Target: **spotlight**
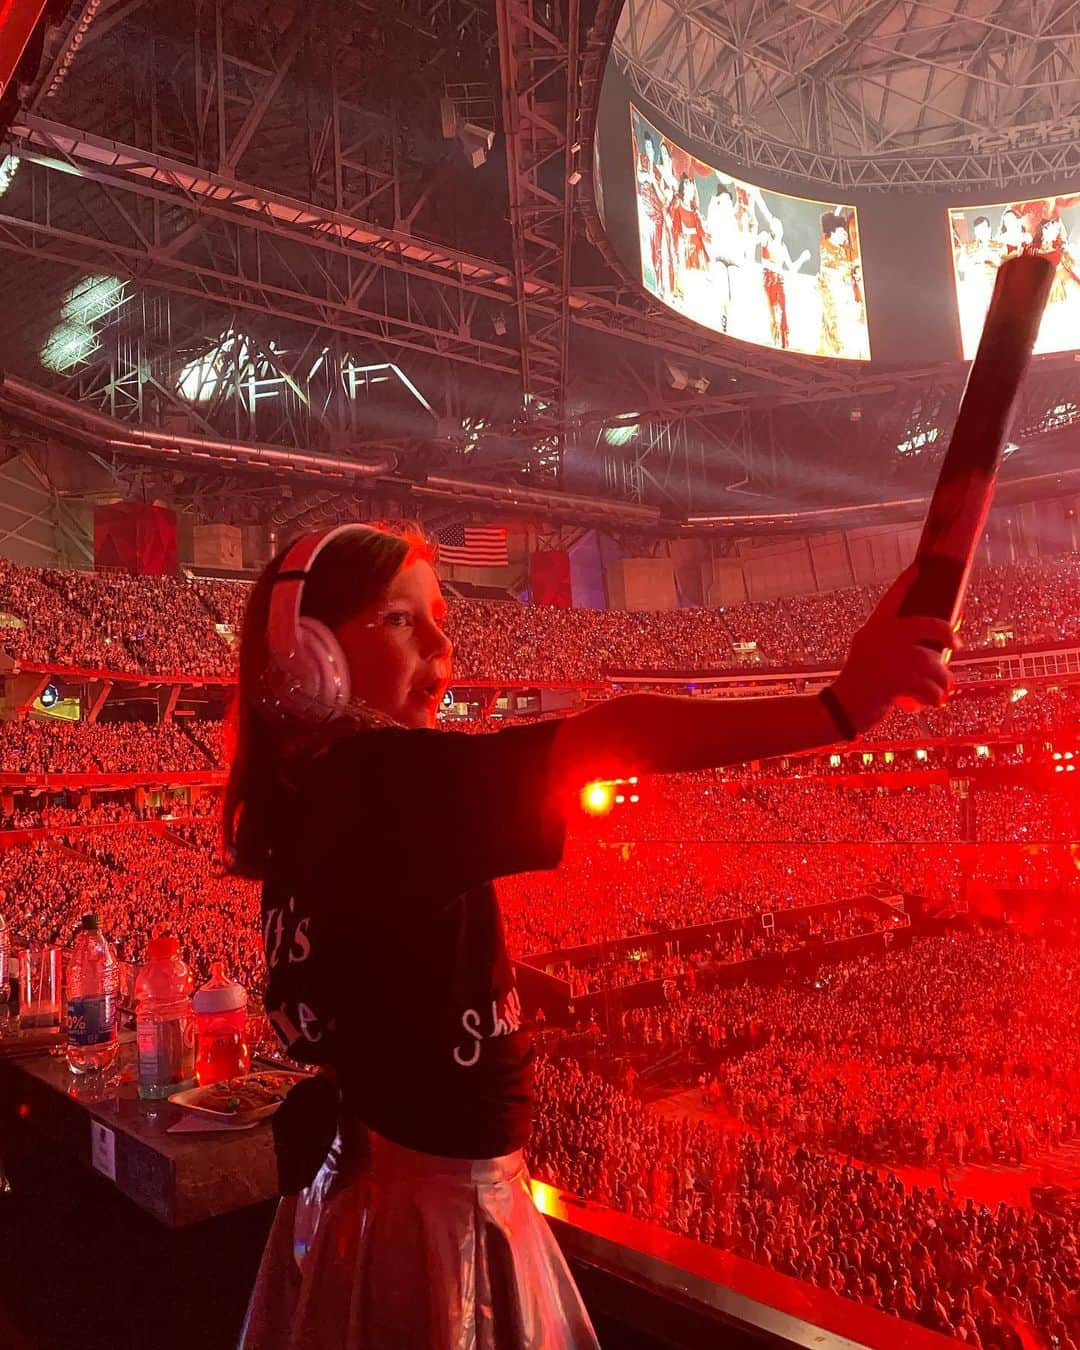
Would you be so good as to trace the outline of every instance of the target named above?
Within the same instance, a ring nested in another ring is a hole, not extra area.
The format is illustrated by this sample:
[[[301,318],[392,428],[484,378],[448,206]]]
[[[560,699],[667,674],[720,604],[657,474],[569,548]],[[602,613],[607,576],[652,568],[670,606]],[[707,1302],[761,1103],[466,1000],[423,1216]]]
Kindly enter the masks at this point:
[[[603,814],[611,810],[614,794],[610,783],[601,781],[594,781],[586,786],[583,790],[581,796],[582,807],[588,814],[595,815]]]

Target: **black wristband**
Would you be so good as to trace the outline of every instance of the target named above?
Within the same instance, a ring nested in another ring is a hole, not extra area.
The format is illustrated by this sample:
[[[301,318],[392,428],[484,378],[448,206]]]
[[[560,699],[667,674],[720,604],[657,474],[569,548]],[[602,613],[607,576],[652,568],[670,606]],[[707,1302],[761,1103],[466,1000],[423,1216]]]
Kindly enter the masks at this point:
[[[827,686],[819,690],[818,697],[825,707],[843,739],[850,742],[856,740],[859,734],[842,704],[832,688]]]

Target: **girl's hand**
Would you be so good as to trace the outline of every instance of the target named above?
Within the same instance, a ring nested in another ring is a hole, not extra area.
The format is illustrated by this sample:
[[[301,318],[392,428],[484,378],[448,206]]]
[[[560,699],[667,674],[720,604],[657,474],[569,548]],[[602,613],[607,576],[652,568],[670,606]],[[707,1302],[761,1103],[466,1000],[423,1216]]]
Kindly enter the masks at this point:
[[[895,704],[913,708],[944,706],[956,683],[947,668],[948,656],[962,646],[947,620],[927,617],[900,617],[899,610],[916,573],[913,565],[902,573],[852,640],[848,658],[832,689],[860,735],[875,725]]]

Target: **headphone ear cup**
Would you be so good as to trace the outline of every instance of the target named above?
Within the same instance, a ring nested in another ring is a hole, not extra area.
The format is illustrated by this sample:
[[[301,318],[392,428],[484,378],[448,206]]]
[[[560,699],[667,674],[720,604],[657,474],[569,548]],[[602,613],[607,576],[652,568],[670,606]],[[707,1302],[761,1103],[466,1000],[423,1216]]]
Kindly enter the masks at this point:
[[[338,640],[327,626],[319,620],[308,616],[302,616],[298,623],[295,669],[303,695],[329,713],[336,713],[348,705],[351,695],[351,681],[347,660]]]
[[[299,621],[292,649],[288,654],[271,652],[260,681],[259,702],[265,714],[276,720],[316,723],[327,720],[348,706],[351,696],[351,681],[347,661],[339,643],[329,628],[314,618],[302,616]]]

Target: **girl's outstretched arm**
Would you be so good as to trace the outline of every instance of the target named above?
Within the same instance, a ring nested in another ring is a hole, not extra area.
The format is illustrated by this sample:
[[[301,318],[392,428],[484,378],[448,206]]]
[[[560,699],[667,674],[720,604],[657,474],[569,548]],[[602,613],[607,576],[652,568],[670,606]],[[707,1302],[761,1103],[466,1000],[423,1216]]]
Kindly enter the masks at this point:
[[[618,697],[565,720],[554,742],[555,776],[568,785],[580,785],[593,779],[625,777],[633,773],[688,771],[801,752],[847,739],[839,720],[819,696],[803,695],[737,700],[710,700],[664,695],[643,694]],[[954,684],[947,668],[948,655],[960,645],[948,622],[935,618],[899,617],[899,610],[914,573],[909,568],[895,583],[853,641],[846,664],[832,687],[842,718],[859,734],[869,730],[899,700],[921,706],[942,706]]]

